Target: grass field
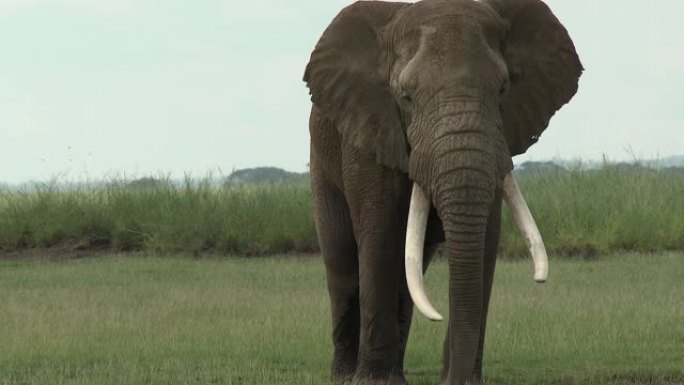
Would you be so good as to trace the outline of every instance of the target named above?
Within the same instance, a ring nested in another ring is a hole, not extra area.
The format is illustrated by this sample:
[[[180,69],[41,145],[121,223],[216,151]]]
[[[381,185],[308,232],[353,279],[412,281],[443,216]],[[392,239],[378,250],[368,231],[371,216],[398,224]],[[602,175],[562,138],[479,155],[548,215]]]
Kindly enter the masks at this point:
[[[59,184],[50,183],[25,191],[0,191],[0,255],[34,249],[137,251],[166,254],[185,253],[195,255],[255,255],[314,252],[318,249],[311,205],[311,192],[308,183],[219,186],[214,179],[188,181],[180,187],[165,179],[143,189],[121,181],[100,183],[91,188],[82,187],[65,191]],[[520,176],[518,180],[544,238],[547,248],[552,254],[591,257],[600,254],[622,252],[661,252],[684,249],[684,170],[608,166],[598,170],[586,170],[579,167],[571,170],[558,169],[547,172]],[[506,256],[527,256],[524,242],[508,215],[504,215],[500,253]]]
[[[56,262],[44,260],[0,260],[0,384],[327,384],[327,370],[331,351],[327,297],[322,264],[318,258],[199,259],[113,256]],[[542,286],[533,282],[530,261],[502,261],[498,266],[489,324],[485,366],[487,384],[683,384],[684,376],[684,254],[607,256],[591,261],[552,259],[550,281]],[[408,379],[414,385],[436,384],[440,360],[439,353],[445,326],[415,317],[407,358]],[[428,288],[439,310],[446,311],[447,264],[438,260],[427,273]]]

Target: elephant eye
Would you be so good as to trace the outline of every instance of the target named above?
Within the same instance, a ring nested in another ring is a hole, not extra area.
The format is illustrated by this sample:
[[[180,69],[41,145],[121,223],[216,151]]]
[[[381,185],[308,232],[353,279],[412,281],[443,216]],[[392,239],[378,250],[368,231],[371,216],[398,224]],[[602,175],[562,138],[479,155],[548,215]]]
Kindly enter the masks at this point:
[[[500,97],[504,97],[508,94],[510,87],[510,82],[507,80],[502,83],[499,93],[500,95]]]
[[[413,100],[409,93],[403,90],[400,97],[403,103],[410,104],[414,101]]]

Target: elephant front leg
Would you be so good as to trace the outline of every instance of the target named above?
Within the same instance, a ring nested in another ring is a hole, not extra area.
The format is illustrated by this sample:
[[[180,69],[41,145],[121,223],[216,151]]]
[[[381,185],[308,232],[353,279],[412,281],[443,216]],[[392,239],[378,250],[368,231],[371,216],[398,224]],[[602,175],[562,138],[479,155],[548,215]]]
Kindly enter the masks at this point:
[[[331,305],[334,351],[331,366],[331,376],[334,380],[341,381],[345,381],[351,379],[356,371],[359,345],[359,335],[360,329],[358,285],[355,276],[353,284],[351,276],[341,282],[332,283],[329,278],[329,290]]]
[[[404,314],[405,318],[400,321],[400,301],[401,283],[405,282],[404,269],[404,243],[411,184],[403,175],[373,163],[363,163],[364,158],[357,154],[345,169],[345,195],[348,200],[358,252],[360,327],[358,361],[353,383],[358,384],[406,385],[401,367],[402,343],[400,328],[407,328],[411,314]]]
[[[411,318],[400,320],[398,315],[405,310],[400,304],[400,281],[402,260],[395,232],[385,230],[394,228],[393,224],[382,231],[373,231],[365,234],[359,244],[359,275],[361,331],[360,336],[359,358],[355,379],[357,383],[398,384],[406,384],[402,370],[403,348],[401,331],[402,327],[401,323],[409,323]],[[407,327],[403,332],[408,333]],[[410,313],[404,315],[410,317]]]

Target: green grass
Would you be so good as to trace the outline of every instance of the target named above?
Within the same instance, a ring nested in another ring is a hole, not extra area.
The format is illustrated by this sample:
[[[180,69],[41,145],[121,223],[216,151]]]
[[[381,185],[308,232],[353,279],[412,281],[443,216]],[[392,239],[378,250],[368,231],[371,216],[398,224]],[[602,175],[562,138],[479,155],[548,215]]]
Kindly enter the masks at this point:
[[[53,263],[43,260],[1,260],[0,270],[0,384],[328,384],[327,371],[331,350],[327,296],[322,262],[317,258],[198,259],[115,256]],[[633,255],[606,257],[593,261],[552,259],[550,281],[543,285],[533,283],[530,261],[501,261],[498,267],[489,322],[486,355],[486,377],[489,384],[682,384],[684,375],[684,253],[647,256]],[[412,385],[436,384],[445,324],[431,323],[416,315],[405,365]],[[446,309],[447,265],[438,260],[427,274],[428,289],[439,310]]]
[[[104,188],[62,191],[51,185],[40,187],[36,192],[0,192],[0,250],[10,251],[67,246],[79,249],[105,248],[117,251],[145,251],[153,253],[170,253],[185,252],[197,255],[203,253],[254,255],[281,253],[292,251],[307,252],[315,251],[318,247],[311,209],[311,192],[307,184],[289,184],[216,187],[208,179],[196,184],[189,181],[181,188],[173,186],[168,180],[160,182],[157,188],[140,189],[127,187],[123,182],[115,182]]]
[[[684,250],[684,169],[669,169],[661,170],[635,167],[629,168],[608,165],[599,170],[585,170],[579,167],[569,171],[557,171],[542,175],[526,175],[519,178],[520,185],[545,241],[547,249],[553,254],[591,256],[612,251],[628,251],[649,252],[669,250]],[[503,219],[502,252],[508,255],[527,255],[523,240],[514,227],[509,215],[505,215]]]
[[[122,182],[110,182],[107,187],[64,191],[54,184],[38,186],[37,191],[9,192],[0,190],[0,252],[13,252],[38,248],[87,249],[100,248],[112,251],[139,251],[161,254],[169,253],[255,255],[312,252],[318,249],[312,211],[310,186],[306,183],[219,187],[208,178],[197,183],[188,180],[183,187],[175,187],[167,179],[141,189]],[[628,168],[608,165],[599,170],[585,170],[579,167],[569,171],[554,170],[544,173],[521,175],[518,180],[551,254],[590,257],[603,253],[628,251],[659,252],[684,249],[684,171],[675,169]],[[504,215],[500,253],[510,257],[527,255],[523,240],[508,215]]]

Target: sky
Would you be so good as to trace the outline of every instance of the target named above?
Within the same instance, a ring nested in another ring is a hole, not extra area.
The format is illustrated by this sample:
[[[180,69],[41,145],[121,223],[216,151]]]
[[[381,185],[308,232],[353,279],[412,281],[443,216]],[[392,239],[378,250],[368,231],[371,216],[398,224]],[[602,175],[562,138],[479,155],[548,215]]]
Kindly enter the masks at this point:
[[[276,166],[293,171],[304,171],[308,162],[310,98],[301,78],[312,48],[331,19],[350,1],[334,0],[227,0],[164,0],[0,0],[0,183],[43,181],[54,178],[80,181],[161,175],[184,176],[228,175],[234,169],[261,166]],[[576,97],[556,115],[538,143],[515,160],[579,159],[596,160],[606,157],[616,161],[684,155],[684,56],[683,1],[666,0],[650,3],[639,0],[547,0],[548,4],[570,32],[585,69]]]

